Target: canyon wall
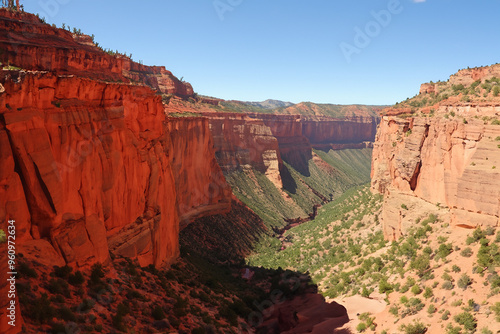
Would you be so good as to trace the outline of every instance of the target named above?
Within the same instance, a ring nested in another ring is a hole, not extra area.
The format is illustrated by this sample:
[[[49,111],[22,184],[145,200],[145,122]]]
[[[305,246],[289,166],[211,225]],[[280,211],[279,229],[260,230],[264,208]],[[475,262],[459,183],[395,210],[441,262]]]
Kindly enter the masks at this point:
[[[18,223],[18,237],[25,247],[49,243],[66,263],[82,266],[94,262],[106,262],[110,250],[115,254],[138,258],[141,264],[153,263],[157,265],[172,261],[178,254],[177,237],[179,226],[177,205],[183,205],[182,215],[187,215],[199,205],[215,205],[228,202],[229,198],[227,191],[193,199],[186,194],[186,189],[197,187],[209,182],[211,176],[221,174],[210,149],[200,150],[199,146],[209,145],[208,124],[200,123],[187,125],[201,133],[192,150],[188,149],[190,137],[172,139],[173,126],[166,119],[160,97],[146,87],[102,83],[75,77],[62,77],[49,73],[11,72],[10,76],[3,77],[1,82],[5,90],[0,96],[1,105],[6,107],[2,110],[3,172],[2,178],[9,186],[4,193],[0,219],[15,219]],[[195,172],[189,166],[181,166],[175,158],[181,155],[186,163],[198,166]]]
[[[498,226],[500,214],[500,150],[499,146],[500,126],[486,122],[475,115],[495,115],[495,109],[490,107],[480,108],[449,106],[438,109],[436,117],[413,117],[405,119],[391,116],[383,116],[374,146],[372,168],[372,191],[385,194],[383,216],[384,232],[387,238],[395,239],[406,232],[414,223],[406,207],[414,206],[422,215],[434,212],[437,206],[447,208],[448,218],[452,225],[464,227],[489,226]],[[452,119],[441,116],[452,111],[458,116]]]
[[[33,14],[23,13],[0,9],[0,62],[4,65],[9,65],[24,69],[43,71],[49,71],[63,75],[72,75],[99,80],[146,85],[165,94],[171,94],[183,97],[193,96],[194,92],[191,85],[180,80],[162,66],[146,66],[135,62],[123,55],[114,56],[103,51],[97,47],[89,36],[77,34],[45,24]]]
[[[172,145],[170,157],[176,186],[176,193],[180,217],[180,226],[181,230],[194,220],[201,217],[227,213],[231,207],[231,189],[227,183],[215,157],[214,145],[207,118],[198,117],[184,117],[180,118],[169,118],[166,124],[166,131],[169,135]]]
[[[267,175],[272,182],[281,188],[282,184],[280,173],[283,167],[282,161],[286,162],[304,175],[308,175],[308,164],[313,156],[312,149],[328,150],[332,149],[337,150],[351,148],[370,148],[375,136],[378,119],[374,117],[352,117],[344,119],[336,119],[328,117],[313,117],[297,115],[283,115],[252,113],[243,114],[239,113],[206,113],[202,114],[209,119],[211,131],[214,138],[217,159],[224,171],[232,171],[243,166],[250,166]]]
[[[210,125],[210,130],[213,137],[215,148],[215,155],[220,166],[226,172],[231,172],[243,168],[253,168],[266,175],[278,188],[282,188],[282,182],[280,172],[280,168],[282,168],[282,160],[278,140],[273,134],[271,130],[261,119],[250,117],[246,114],[230,113],[203,113],[208,120]]]

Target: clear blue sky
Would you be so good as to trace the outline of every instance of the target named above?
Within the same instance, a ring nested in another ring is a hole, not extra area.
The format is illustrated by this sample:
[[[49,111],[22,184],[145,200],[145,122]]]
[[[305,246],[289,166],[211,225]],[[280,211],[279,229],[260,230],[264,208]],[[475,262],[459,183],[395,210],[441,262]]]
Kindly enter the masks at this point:
[[[382,24],[376,22],[371,11],[379,12],[398,0],[168,0],[131,1],[121,0],[21,0],[28,12],[40,13],[51,23],[68,25],[82,29],[83,33],[94,34],[101,46],[132,54],[136,61],[141,60],[148,65],[164,65],[178,77],[190,82],[197,93],[228,99],[258,101],[270,98],[294,102],[306,101],[343,104],[392,104],[417,94],[420,83],[446,79],[460,68],[488,65],[500,62],[500,0],[402,0],[389,19],[382,17]],[[361,39],[356,40],[356,27],[372,36],[369,41]],[[341,46],[350,45],[357,50],[346,58]]]

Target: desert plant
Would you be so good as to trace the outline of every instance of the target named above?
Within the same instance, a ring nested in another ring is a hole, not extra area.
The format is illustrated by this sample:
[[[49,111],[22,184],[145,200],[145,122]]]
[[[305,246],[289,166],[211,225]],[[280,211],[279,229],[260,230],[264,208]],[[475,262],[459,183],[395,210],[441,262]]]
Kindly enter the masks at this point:
[[[496,303],[491,306],[490,305],[490,310],[495,314],[495,318],[497,322],[500,322],[500,302],[496,302]]]
[[[426,287],[423,294],[423,297],[427,299],[433,296],[433,293],[432,288],[428,287]]]
[[[390,313],[397,317],[399,313],[399,307],[396,305],[392,305],[389,310]]]
[[[428,327],[416,319],[413,323],[401,325],[400,329],[406,334],[422,334],[426,333]]]
[[[469,247],[465,248],[460,252],[460,254],[461,256],[466,257],[471,257],[473,253],[471,248]]]
[[[467,312],[463,312],[455,316],[454,319],[458,324],[462,325],[465,329],[469,331],[473,331],[476,329],[477,325],[477,321],[471,313]]]
[[[442,289],[448,290],[452,290],[454,286],[452,282],[447,280],[445,281],[444,281],[441,287],[442,287]]]
[[[417,295],[421,293],[422,291],[422,290],[419,285],[415,285],[411,288],[411,292],[415,295]]]
[[[158,305],[156,305],[153,309],[151,313],[152,317],[156,320],[161,320],[165,318],[165,314],[162,308]]]
[[[457,286],[462,289],[465,290],[466,290],[468,286],[472,284],[472,281],[470,277],[469,277],[465,272],[459,279],[457,282]]]

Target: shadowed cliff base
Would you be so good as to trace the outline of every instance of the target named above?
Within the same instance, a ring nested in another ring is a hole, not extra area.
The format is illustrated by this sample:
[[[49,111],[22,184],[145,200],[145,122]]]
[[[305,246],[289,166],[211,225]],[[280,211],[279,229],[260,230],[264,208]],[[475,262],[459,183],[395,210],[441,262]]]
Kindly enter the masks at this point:
[[[248,292],[240,291],[235,295],[248,305],[247,314],[243,317],[247,323],[241,327],[243,333],[250,332],[248,325],[254,329],[256,333],[268,334],[289,333],[324,333],[325,328],[330,333],[345,333],[334,331],[349,321],[345,307],[333,302],[328,304],[323,297],[317,293],[317,286],[312,283],[309,274],[280,269],[274,270],[246,266],[244,258],[254,251],[254,246],[263,235],[267,229],[261,219],[245,206],[237,201],[233,201],[231,213],[198,219],[180,233],[181,252],[182,257],[190,258],[198,269],[208,265],[220,267],[215,271],[236,274],[239,280],[243,278],[243,286],[254,292],[259,291],[260,295],[259,299],[249,298]],[[211,233],[217,232],[217,237]],[[211,269],[209,273],[215,272]]]

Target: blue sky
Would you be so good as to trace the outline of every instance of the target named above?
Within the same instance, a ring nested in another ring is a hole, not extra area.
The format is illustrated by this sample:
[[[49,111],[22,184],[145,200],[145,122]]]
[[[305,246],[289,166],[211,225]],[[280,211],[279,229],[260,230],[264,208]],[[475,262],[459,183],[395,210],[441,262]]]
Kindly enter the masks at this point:
[[[320,103],[353,104],[391,104],[416,95],[422,82],[445,80],[458,69],[500,63],[500,1],[493,0],[342,0],[154,0],[139,2],[120,0],[21,0],[26,10],[45,16],[48,23],[65,24],[96,36],[96,41],[105,47],[133,54],[134,59],[148,65],[163,65],[177,76],[192,83],[196,93],[228,99],[259,101],[271,98],[294,102],[309,101]]]

